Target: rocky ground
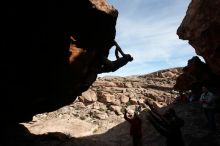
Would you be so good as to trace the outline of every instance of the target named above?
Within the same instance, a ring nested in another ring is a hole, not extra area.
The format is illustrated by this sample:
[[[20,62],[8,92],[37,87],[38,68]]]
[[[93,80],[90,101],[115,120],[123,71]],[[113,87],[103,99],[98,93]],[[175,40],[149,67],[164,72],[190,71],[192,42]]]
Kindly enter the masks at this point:
[[[148,108],[144,104],[144,100],[148,99],[151,102],[159,107],[162,113],[166,108],[171,106],[175,108],[179,116],[185,120],[185,125],[183,129],[183,134],[187,145],[192,146],[200,145],[204,146],[209,144],[211,138],[212,145],[217,145],[220,143],[218,135],[210,135],[207,128],[205,126],[205,118],[198,103],[173,104],[178,94],[171,89],[175,83],[175,80],[181,72],[181,68],[175,68],[160,71],[145,75],[125,77],[99,77],[88,90],[81,95],[75,102],[56,111],[48,113],[39,114],[33,117],[33,121],[26,123],[21,123],[32,133],[36,135],[44,135],[43,138],[35,138],[33,145],[44,146],[56,146],[60,145],[65,146],[85,146],[89,145],[104,146],[131,146],[132,142],[129,133],[129,124],[124,120],[123,113],[124,109],[127,109],[129,113],[133,113],[138,104],[141,106],[140,115],[143,121],[143,141],[144,145],[155,146],[163,146],[165,139],[157,133],[148,121],[146,117]]]

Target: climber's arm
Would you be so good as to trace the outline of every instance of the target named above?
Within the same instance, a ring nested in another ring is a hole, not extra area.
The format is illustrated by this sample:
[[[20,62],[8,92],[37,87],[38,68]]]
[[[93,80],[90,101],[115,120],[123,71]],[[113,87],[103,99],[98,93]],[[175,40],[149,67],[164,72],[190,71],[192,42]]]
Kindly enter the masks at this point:
[[[115,52],[116,59],[119,59],[120,58],[118,53],[119,53],[118,49],[116,47]]]

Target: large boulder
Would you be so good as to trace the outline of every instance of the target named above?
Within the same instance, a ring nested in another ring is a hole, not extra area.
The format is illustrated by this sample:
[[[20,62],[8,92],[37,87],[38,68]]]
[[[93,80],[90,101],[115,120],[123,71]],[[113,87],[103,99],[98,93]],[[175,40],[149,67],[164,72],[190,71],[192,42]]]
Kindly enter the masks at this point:
[[[189,40],[189,44],[193,47],[198,55],[203,57],[205,61],[205,64],[200,61],[195,61],[195,58],[188,61],[196,64],[192,64],[189,63],[184,72],[177,80],[177,84],[182,84],[182,90],[183,89],[187,89],[191,88],[192,82],[202,82],[206,85],[208,81],[209,86],[215,88],[219,87],[220,69],[220,11],[220,0],[211,1],[207,0],[192,0],[189,6],[185,17],[182,22],[177,31],[179,38],[185,40]],[[175,88],[180,87],[181,85],[176,85]],[[219,89],[215,89],[216,91]]]
[[[190,4],[186,13],[186,15],[177,31],[178,36],[179,35],[180,39],[189,40],[189,44],[193,46],[194,47],[197,54],[203,57],[208,65],[212,70],[214,73],[220,75],[220,21],[220,1],[218,0],[213,1],[205,0],[193,0]]]
[[[55,110],[74,101],[76,97],[89,87],[91,83],[83,89],[80,88],[85,81],[90,71],[96,67],[95,63],[93,58],[97,58],[97,54],[107,56],[115,37],[115,28],[118,12],[115,8],[107,3],[106,0],[83,0],[49,1],[37,1],[24,2],[16,1],[12,1],[1,4],[4,16],[0,18],[2,23],[1,39],[1,82],[2,86],[1,91],[1,103],[5,106],[1,106],[1,114],[4,118],[3,123],[17,123],[31,120],[34,114]],[[70,50],[72,46],[70,37],[74,37],[77,43],[75,52]],[[4,107],[10,107],[6,111]]]
[[[188,60],[187,66],[183,68],[183,74],[182,74],[178,77],[175,86],[174,84],[174,89],[181,90],[191,90],[195,83],[196,84],[200,83],[201,85],[206,84],[210,84],[214,82],[215,82],[214,77],[215,77],[214,75],[208,66],[208,65],[201,61],[199,57],[195,56]]]

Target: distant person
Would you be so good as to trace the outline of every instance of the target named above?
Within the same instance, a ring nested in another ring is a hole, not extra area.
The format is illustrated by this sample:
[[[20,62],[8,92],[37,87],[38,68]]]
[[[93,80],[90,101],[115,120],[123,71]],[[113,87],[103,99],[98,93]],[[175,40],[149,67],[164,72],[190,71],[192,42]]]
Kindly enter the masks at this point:
[[[189,90],[188,97],[188,102],[190,102],[190,103],[195,101],[195,97],[191,90]]]
[[[125,120],[129,122],[130,124],[130,135],[132,136],[133,140],[133,146],[142,146],[142,121],[139,117],[137,113],[138,112],[135,112],[133,118],[129,118],[127,115],[127,110],[125,110],[124,116]]]
[[[148,101],[144,102],[150,107],[151,111],[150,110],[150,114],[148,117],[149,120],[157,131],[166,138],[166,146],[184,146],[184,142],[182,137],[181,128],[184,124],[184,121],[176,115],[176,114],[175,110],[171,108],[166,111],[165,114],[160,114]]]
[[[181,103],[186,103],[188,99],[187,95],[185,95],[187,94],[182,91],[180,91],[179,93],[179,97],[178,95],[177,100]]]
[[[216,106],[215,101],[215,97],[213,93],[209,91],[207,87],[205,86],[203,86],[202,89],[203,93],[201,95],[200,99],[200,103],[201,103],[206,117],[208,121],[208,125],[211,131],[214,132],[216,131],[215,113],[214,111]]]

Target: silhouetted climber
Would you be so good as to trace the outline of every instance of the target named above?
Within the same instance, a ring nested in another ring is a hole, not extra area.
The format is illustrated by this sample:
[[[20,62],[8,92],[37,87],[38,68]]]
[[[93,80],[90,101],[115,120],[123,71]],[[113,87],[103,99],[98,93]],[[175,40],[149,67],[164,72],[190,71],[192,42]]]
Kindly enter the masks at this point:
[[[181,130],[180,128],[184,125],[184,121],[177,116],[175,110],[171,108],[166,111],[163,115],[158,112],[148,101],[144,102],[150,107],[151,111],[150,110],[150,114],[148,117],[149,120],[157,131],[162,135],[166,137],[166,145],[169,146],[184,146]]]
[[[128,118],[127,114],[127,110],[125,110],[124,117],[126,120],[127,121],[130,123],[130,135],[132,136],[133,140],[133,146],[142,146],[142,121],[139,117],[137,113],[135,111],[133,118]]]
[[[203,86],[202,89],[203,92],[201,96],[200,101],[204,110],[205,115],[208,121],[208,125],[209,127],[212,131],[213,132],[217,131],[216,130],[215,114],[214,110],[216,106],[215,102],[215,98],[216,98],[213,93],[209,91],[207,87]]]
[[[96,66],[91,68],[88,72],[84,82],[81,88],[84,90],[88,89],[89,86],[96,80],[97,76],[97,74],[111,72],[113,72],[117,70],[128,63],[129,62],[133,60],[133,56],[132,58],[130,54],[124,54],[120,47],[117,43],[115,40],[112,44],[112,46],[116,45],[115,57],[116,55],[116,60],[114,61],[109,60],[106,56],[101,53],[97,56],[98,58],[98,62]],[[122,56],[123,57],[119,57],[118,53],[119,51]]]
[[[128,63],[129,62],[133,60],[133,56],[132,58],[130,54],[124,54],[124,53],[121,49],[119,45],[118,45],[116,41],[114,41],[113,44],[113,46],[116,46],[115,51],[116,60],[114,61],[109,60],[107,57],[103,56],[101,56],[101,65],[98,71],[98,73],[100,73],[113,72],[117,70]],[[123,56],[121,57],[119,57],[118,52]]]

